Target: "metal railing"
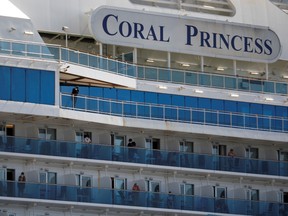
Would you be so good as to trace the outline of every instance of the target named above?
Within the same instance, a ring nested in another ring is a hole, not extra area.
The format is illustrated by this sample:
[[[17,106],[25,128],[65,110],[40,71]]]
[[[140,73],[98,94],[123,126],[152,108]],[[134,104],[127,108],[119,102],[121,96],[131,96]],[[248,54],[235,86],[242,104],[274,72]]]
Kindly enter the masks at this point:
[[[46,140],[31,139],[5,136],[0,137],[0,152],[11,152],[36,155],[43,155],[57,157],[65,157],[109,161],[115,161],[132,163],[156,165],[157,167],[162,166],[168,166],[182,168],[188,168],[209,170],[213,170],[243,173],[278,176],[288,176],[288,163],[285,161],[277,161],[258,159],[254,159],[242,157],[234,157],[196,153],[182,152],[162,150],[156,150],[144,148],[139,148],[140,146],[136,148],[121,146],[116,146],[96,144],[88,144],[71,142]]]
[[[73,63],[85,67],[102,70],[112,73],[139,79],[161,82],[165,82],[196,86],[200,86],[223,89],[235,90],[262,93],[268,93],[284,95],[288,95],[288,86],[286,82],[279,82],[267,80],[263,80],[251,79],[243,77],[239,77],[190,71],[162,68],[143,66],[131,64],[100,56],[90,54],[70,49],[55,45],[43,44],[20,41],[13,41],[0,39],[0,55],[4,55],[19,56],[29,58],[36,58],[44,60],[55,60],[61,62]]]
[[[288,132],[288,118],[243,113],[219,111],[196,108],[190,108],[166,105],[161,105],[137,102],[120,101],[93,97],[79,96],[72,98],[70,94],[61,93],[60,96],[61,100],[60,107],[66,109],[74,109],[80,111],[90,112],[116,116],[155,120],[176,122],[194,124],[208,125],[255,130],[278,132],[284,133]]]
[[[93,187],[85,187],[61,185],[45,184],[27,182],[25,183],[21,183],[13,181],[0,181],[0,197],[14,197],[21,201],[21,198],[25,198],[26,203],[31,198],[31,202],[35,202],[35,199],[39,199],[48,201],[57,201],[61,205],[61,201],[70,202],[113,205],[143,207],[163,209],[163,211],[179,210],[194,211],[229,214],[246,215],[264,215],[283,216],[288,214],[288,204],[283,203],[259,201],[243,199],[232,199],[209,197],[204,196],[171,194],[156,192],[122,190]]]

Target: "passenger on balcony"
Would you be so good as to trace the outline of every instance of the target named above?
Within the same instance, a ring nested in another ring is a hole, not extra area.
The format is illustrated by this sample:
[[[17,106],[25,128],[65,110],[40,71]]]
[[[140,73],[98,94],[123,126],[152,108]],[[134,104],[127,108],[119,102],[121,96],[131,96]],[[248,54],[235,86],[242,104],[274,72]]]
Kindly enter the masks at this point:
[[[90,144],[92,142],[89,136],[85,136],[84,141],[85,144]]]
[[[138,154],[136,152],[135,146],[136,148],[136,144],[131,138],[127,141],[129,141],[127,145],[129,147],[128,152],[128,160],[130,161],[134,161],[136,155],[134,154]]]
[[[26,178],[24,174],[24,172],[22,172],[20,176],[18,178],[18,189],[19,197],[22,197],[24,193],[25,187]]]
[[[139,196],[140,187],[138,187],[140,186],[136,183],[135,182],[132,188],[132,200],[134,205],[137,205],[138,204]]]
[[[233,149],[230,149],[229,153],[228,151],[228,155],[230,158],[228,160],[229,170],[233,170],[232,169],[234,165],[234,158],[236,155]]]
[[[77,86],[73,88],[71,94],[72,98],[70,99],[72,99],[73,109],[75,106],[77,101],[77,97],[79,92],[79,90],[78,86]]]

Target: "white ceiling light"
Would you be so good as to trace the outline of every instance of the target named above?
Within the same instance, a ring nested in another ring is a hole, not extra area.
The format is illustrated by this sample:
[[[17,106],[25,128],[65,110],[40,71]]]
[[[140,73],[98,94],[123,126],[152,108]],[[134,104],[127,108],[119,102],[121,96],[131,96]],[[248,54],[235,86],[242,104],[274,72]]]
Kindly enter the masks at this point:
[[[194,91],[195,93],[199,93],[202,94],[204,92],[202,90],[196,89]]]
[[[239,97],[239,94],[233,93],[231,93],[230,96],[233,97]]]

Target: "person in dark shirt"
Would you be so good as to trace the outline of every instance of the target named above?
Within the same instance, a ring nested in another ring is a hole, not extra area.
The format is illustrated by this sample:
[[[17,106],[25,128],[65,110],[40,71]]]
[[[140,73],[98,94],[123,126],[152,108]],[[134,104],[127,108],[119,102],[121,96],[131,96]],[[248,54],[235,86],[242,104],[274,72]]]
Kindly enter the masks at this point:
[[[71,94],[72,98],[73,108],[75,107],[77,101],[77,97],[79,92],[79,87],[77,86],[73,88]]]

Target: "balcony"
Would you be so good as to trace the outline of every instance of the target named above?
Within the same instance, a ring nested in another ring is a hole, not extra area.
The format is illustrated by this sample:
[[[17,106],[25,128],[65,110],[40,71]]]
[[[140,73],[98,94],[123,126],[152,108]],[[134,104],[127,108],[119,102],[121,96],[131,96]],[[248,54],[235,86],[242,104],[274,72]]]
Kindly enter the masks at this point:
[[[35,202],[35,199],[40,199],[44,202],[55,201],[55,200],[61,204],[61,201],[66,201],[62,204],[67,206],[67,202],[78,202],[93,204],[99,204],[125,206],[132,206],[148,208],[156,208],[161,209],[164,211],[179,210],[223,213],[247,215],[264,215],[283,216],[287,214],[288,204],[237,199],[230,199],[195,196],[187,196],[172,194],[145,192],[140,192],[124,190],[118,190],[98,188],[88,188],[74,186],[52,185],[47,184],[31,183],[26,182],[24,190],[21,190],[20,183],[11,181],[0,181],[0,197],[17,197],[20,202],[22,197],[26,203],[31,198],[31,202]]]
[[[18,57],[30,59],[36,59],[50,61],[66,62],[89,68],[102,70],[107,72],[139,79],[152,81],[176,83],[181,85],[200,86],[212,88],[225,89],[249,92],[263,93],[284,95],[288,95],[288,86],[286,82],[278,82],[267,80],[251,79],[243,77],[232,76],[228,76],[213,74],[190,71],[169,69],[170,68],[161,68],[135,65],[107,58],[60,47],[60,46],[44,44],[29,43],[21,41],[11,41],[0,39],[0,55]]]
[[[224,156],[179,152],[154,150],[141,148],[132,148],[116,146],[95,144],[86,144],[70,142],[29,139],[28,139],[4,136],[6,137],[0,137],[0,151],[7,152],[21,153],[35,155],[45,155],[45,156],[77,158],[106,161],[116,161],[128,163],[133,163],[160,166],[166,166],[178,168],[188,168],[231,172],[255,174],[277,176],[288,176],[288,163],[284,161],[273,161]]]
[[[264,131],[287,133],[288,131],[288,118],[276,117],[252,114],[232,112],[219,111],[195,108],[190,108],[166,105],[160,105],[136,102],[121,101],[92,97],[78,96],[73,99],[77,102],[74,108],[70,94],[61,93],[60,97],[61,99],[60,107],[64,109],[72,109],[80,111],[125,117],[144,119],[185,123],[192,124],[196,124],[216,126],[235,128]]]

